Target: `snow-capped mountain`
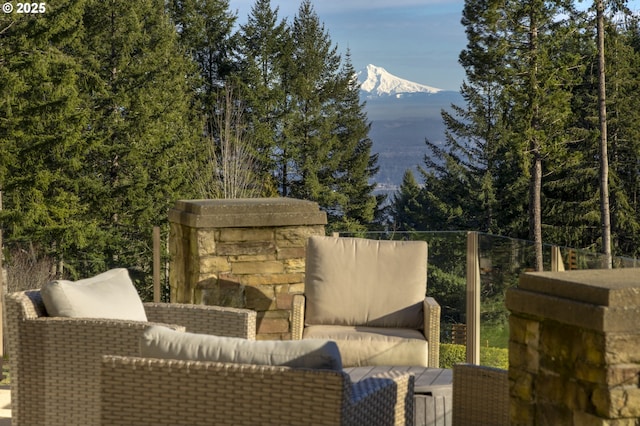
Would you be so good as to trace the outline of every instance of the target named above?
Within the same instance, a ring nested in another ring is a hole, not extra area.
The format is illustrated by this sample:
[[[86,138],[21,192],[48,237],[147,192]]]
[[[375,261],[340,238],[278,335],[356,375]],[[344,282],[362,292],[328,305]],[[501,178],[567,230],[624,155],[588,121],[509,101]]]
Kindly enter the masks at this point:
[[[366,101],[365,110],[371,123],[370,137],[373,143],[371,152],[378,154],[379,171],[373,180],[382,188],[386,188],[383,192],[391,192],[401,184],[406,169],[413,169],[417,176],[416,166],[423,166],[424,155],[428,153],[425,144],[425,138],[436,144],[445,143],[445,127],[441,114],[441,110],[450,108],[452,104],[463,105],[464,101],[459,92],[443,90],[409,81],[393,75],[384,69],[373,65],[369,65],[356,75],[361,85],[360,97],[362,101]]]
[[[358,72],[358,80],[361,84],[361,90],[371,96],[390,96],[399,97],[405,94],[423,93],[430,94],[438,93],[443,90],[409,81],[393,75],[381,67],[369,64],[365,70]]]

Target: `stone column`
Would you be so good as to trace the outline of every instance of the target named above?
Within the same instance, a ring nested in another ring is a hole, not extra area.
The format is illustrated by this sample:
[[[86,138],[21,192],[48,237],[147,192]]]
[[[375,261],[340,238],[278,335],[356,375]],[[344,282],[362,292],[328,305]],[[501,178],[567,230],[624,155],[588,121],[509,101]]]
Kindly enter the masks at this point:
[[[308,237],[312,235],[325,235],[326,213],[319,211],[318,203],[286,198],[262,199],[200,200],[178,201],[169,212],[170,232],[170,270],[171,302],[190,303],[248,308],[258,311],[258,339],[287,339],[291,337],[290,320],[292,295],[304,292],[305,249]]]
[[[529,273],[521,275],[519,287],[507,291],[507,306],[510,311],[509,372],[511,403],[511,425],[640,425],[640,269],[615,269]]]

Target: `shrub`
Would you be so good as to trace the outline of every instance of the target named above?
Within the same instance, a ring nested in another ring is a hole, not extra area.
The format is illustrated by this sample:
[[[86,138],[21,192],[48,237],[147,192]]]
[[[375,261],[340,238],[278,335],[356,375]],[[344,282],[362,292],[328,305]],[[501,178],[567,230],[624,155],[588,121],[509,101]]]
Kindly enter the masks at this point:
[[[451,368],[458,363],[466,363],[466,346],[462,345],[448,344],[440,344],[440,368]],[[489,347],[480,347],[480,357],[482,365],[500,368],[503,369],[508,369],[508,349]]]

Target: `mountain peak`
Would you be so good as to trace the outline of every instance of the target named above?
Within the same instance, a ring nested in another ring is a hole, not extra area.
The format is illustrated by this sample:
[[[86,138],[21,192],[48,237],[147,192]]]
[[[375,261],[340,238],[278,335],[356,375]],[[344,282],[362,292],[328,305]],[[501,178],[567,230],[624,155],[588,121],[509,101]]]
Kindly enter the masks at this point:
[[[381,67],[369,64],[365,70],[358,72],[358,79],[361,83],[361,90],[371,94],[380,96],[389,95],[393,95],[398,96],[405,93],[436,93],[442,91],[439,89],[409,81],[393,75]]]

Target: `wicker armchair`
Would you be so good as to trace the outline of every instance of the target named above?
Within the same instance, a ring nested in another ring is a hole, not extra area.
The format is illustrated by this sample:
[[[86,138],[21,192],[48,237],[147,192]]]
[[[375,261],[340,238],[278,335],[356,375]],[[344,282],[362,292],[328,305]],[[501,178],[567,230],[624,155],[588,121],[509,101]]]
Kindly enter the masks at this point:
[[[346,373],[339,371],[210,362],[168,360],[144,358],[104,356],[102,363],[102,424],[106,426],[165,426],[187,425],[192,426],[226,424],[231,425],[381,425],[413,425],[413,376],[399,373],[367,379],[353,384]]]
[[[67,425],[89,426],[99,424],[100,408],[100,370],[101,356],[105,354],[127,355],[134,356],[139,353],[139,337],[143,330],[152,323],[165,325],[194,332],[255,339],[256,312],[241,309],[175,304],[144,304],[148,322],[137,321],[48,317],[39,290],[32,290],[5,295],[5,302],[9,360],[11,374],[12,426],[56,425]]]
[[[440,319],[440,305],[432,298],[427,296],[427,243],[422,241],[379,241],[357,238],[320,237],[315,236],[309,239],[307,247],[305,286],[305,294],[293,296],[292,335],[293,340],[312,338],[329,339],[338,343],[344,367],[375,365],[418,365],[426,367],[439,367]]]
[[[461,426],[490,425],[494,426],[509,425],[509,390],[508,371],[490,367],[467,364],[458,364],[453,366],[452,424]]]

